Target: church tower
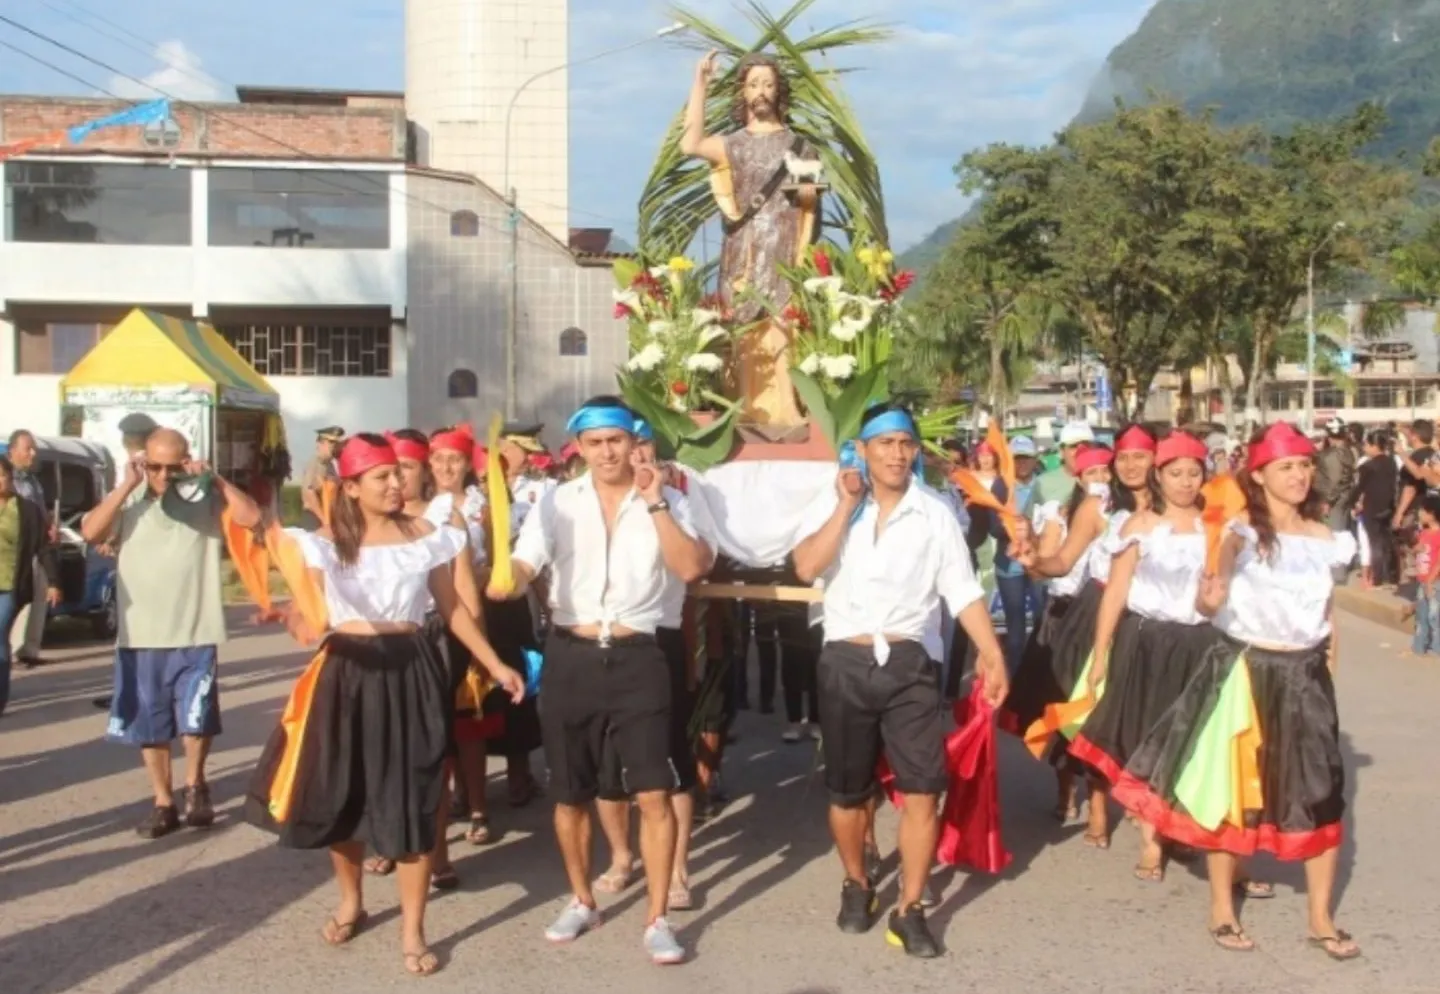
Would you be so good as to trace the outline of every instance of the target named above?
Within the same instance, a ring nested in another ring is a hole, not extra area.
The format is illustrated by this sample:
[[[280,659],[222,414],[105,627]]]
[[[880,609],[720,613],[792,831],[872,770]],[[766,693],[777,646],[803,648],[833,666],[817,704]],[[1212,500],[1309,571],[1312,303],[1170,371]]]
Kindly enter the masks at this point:
[[[507,179],[506,111],[514,99],[508,145],[508,184],[516,191],[519,207],[565,244],[569,233],[568,72],[562,69],[528,83],[536,75],[562,66],[568,59],[568,0],[406,0],[406,113],[415,126],[418,163],[432,168],[473,174],[504,196]]]

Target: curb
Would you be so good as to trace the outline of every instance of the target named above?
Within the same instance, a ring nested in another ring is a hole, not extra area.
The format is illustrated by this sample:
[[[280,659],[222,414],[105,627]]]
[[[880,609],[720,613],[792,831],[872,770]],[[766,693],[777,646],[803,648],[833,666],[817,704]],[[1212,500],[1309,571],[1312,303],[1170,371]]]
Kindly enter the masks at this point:
[[[1337,586],[1333,594],[1335,608],[1400,632],[1413,633],[1414,629],[1412,603],[1391,593],[1348,586]]]

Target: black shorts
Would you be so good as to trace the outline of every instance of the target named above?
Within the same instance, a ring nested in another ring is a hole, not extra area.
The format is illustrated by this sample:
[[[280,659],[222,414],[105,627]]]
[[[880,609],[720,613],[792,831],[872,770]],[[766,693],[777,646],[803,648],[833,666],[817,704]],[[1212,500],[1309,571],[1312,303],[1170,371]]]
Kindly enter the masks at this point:
[[[669,663],[671,681],[670,742],[670,758],[677,776],[676,792],[691,790],[697,783],[697,767],[689,733],[689,726],[697,695],[687,687],[688,657],[683,633],[678,629],[661,628],[656,631],[656,640]],[[612,801],[625,800],[627,796],[621,772],[622,768],[617,751],[613,747],[603,750],[598,797],[603,800]]]
[[[607,750],[615,754],[623,795],[675,789],[679,779],[671,754],[671,677],[667,657],[651,635],[615,640],[609,647],[559,631],[550,634],[545,647],[544,693],[541,702],[541,727],[552,792],[558,804],[585,805],[597,798]]]
[[[856,808],[873,797],[876,786],[875,770],[882,749],[895,776],[895,786],[901,793],[939,795],[948,788],[939,668],[917,642],[893,642],[886,665],[877,664],[872,647],[832,641],[824,646],[818,666],[818,686],[826,785],[836,806]]]

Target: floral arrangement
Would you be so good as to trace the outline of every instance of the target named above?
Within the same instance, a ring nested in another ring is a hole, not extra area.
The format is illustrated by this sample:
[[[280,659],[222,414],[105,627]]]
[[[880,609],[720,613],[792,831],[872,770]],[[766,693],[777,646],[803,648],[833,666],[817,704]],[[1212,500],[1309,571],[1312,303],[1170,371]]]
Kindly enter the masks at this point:
[[[629,381],[676,412],[687,412],[723,401],[716,390],[725,367],[732,335],[721,309],[705,296],[703,282],[693,261],[679,255],[662,264],[647,267],[633,260],[616,261],[615,317],[629,322],[630,357],[625,368]]]

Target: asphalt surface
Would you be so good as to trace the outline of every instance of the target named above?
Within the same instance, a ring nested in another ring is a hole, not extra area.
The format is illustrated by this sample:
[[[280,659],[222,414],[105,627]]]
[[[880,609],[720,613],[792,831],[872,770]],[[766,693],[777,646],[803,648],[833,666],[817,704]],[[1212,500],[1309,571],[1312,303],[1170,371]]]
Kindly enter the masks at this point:
[[[473,991],[702,991],[713,994],[903,991],[1072,992],[1440,992],[1440,867],[1432,840],[1439,824],[1433,718],[1440,696],[1440,659],[1401,659],[1402,635],[1342,615],[1341,710],[1351,808],[1341,863],[1339,922],[1364,946],[1364,959],[1337,965],[1306,945],[1301,867],[1257,862],[1256,871],[1278,882],[1278,899],[1247,905],[1242,918],[1261,949],[1249,955],[1221,952],[1205,934],[1206,884],[1194,871],[1173,864],[1163,885],[1141,884],[1131,877],[1139,836],[1122,825],[1109,852],[1095,852],[1050,819],[1054,788],[1049,773],[1009,740],[1002,743],[1004,828],[1015,863],[998,879],[939,870],[933,882],[942,900],[931,921],[949,951],[941,960],[915,963],[884,943],[882,926],[858,938],[834,928],[840,874],[829,844],[814,745],[783,745],[778,718],[744,714],[725,772],[734,803],[697,834],[693,871],[699,909],[674,916],[693,959],[679,968],[653,968],[640,952],[643,912],[638,888],[604,902],[607,926],[566,948],[548,946],[541,933],[563,902],[566,890],[544,803],[514,812],[506,806],[503,777],[492,765],[491,819],[499,841],[483,849],[454,844],[462,888],[431,903],[427,931],[445,969],[422,982],[402,970],[393,878],[368,881],[369,929],[343,950],[327,949],[317,936],[335,898],[324,854],[284,851],[238,818],[243,786],[303,659],[282,633],[241,629],[222,654],[224,731],[210,762],[219,822],[209,831],[186,830],[157,842],[141,841],[131,829],[148,813],[148,791],[135,753],[100,741],[105,721],[90,699],[109,690],[109,648],[79,643],[50,647],[48,666],[16,674],[10,710],[0,719],[0,990],[7,994],[183,992]],[[895,817],[885,812],[881,848],[892,848]],[[895,898],[892,856],[882,898],[888,911]]]

